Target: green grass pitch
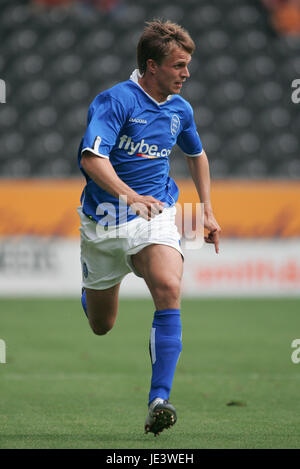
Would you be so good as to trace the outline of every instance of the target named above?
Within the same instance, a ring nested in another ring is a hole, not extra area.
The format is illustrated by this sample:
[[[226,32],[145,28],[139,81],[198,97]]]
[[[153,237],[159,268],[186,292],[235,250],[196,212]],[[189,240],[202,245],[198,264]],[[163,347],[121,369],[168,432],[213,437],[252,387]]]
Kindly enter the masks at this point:
[[[133,448],[137,449],[244,448],[300,448],[300,365],[292,362],[292,341],[300,336],[300,299],[184,299],[182,305],[183,351],[179,360],[170,400],[178,411],[178,421],[172,429],[164,431],[158,438],[142,433],[147,407],[151,367],[148,352],[148,344],[153,312],[152,302],[147,300],[121,300],[118,319],[114,329],[104,337],[95,336],[89,328],[79,300],[69,299],[0,299],[0,338],[6,342],[6,363],[0,365],[0,448]]]

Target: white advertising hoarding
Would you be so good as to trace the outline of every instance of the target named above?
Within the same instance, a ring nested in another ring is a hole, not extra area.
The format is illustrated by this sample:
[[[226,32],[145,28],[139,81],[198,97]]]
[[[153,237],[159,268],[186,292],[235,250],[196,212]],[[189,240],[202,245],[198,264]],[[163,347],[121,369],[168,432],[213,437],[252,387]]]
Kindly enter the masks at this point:
[[[250,240],[222,240],[219,255],[215,254],[213,246],[205,244],[199,249],[185,249],[183,288],[183,296],[300,296],[300,239],[293,240],[264,240],[260,241]],[[79,295],[81,287],[81,274],[79,246],[79,241],[59,238],[26,237],[18,238],[10,237],[0,239],[0,296],[41,296],[45,295],[72,296]],[[151,297],[142,279],[137,278],[134,274],[129,274],[122,283],[121,290],[121,296]]]

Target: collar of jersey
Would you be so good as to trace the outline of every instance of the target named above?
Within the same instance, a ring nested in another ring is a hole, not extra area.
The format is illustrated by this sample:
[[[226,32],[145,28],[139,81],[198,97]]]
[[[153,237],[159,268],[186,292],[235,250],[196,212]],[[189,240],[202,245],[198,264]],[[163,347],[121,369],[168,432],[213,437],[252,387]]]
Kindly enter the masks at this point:
[[[165,101],[161,102],[159,102],[157,101],[146,92],[139,83],[138,81],[142,76],[137,68],[132,73],[130,77],[130,80],[134,82],[147,96],[159,106],[164,104],[170,100],[171,98],[172,100],[173,95],[169,95]]]

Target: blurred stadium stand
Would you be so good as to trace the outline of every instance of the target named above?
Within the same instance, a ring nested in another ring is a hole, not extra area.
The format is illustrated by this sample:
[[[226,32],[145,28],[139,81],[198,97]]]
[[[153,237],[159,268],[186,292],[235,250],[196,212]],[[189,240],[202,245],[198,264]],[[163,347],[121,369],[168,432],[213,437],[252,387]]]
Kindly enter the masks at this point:
[[[89,2],[73,2],[54,8],[37,6],[27,0],[0,0],[0,78],[5,79],[7,91],[6,104],[0,104],[0,149],[1,177],[79,177],[76,159],[78,146],[85,127],[88,105],[96,94],[120,81],[125,80],[136,66],[135,48],[145,21],[157,17],[177,21],[189,30],[196,43],[197,48],[191,66],[191,76],[182,93],[193,105],[200,135],[210,159],[212,178],[300,178],[300,125],[299,106],[291,101],[291,82],[300,76],[300,35],[281,36],[272,28],[265,8],[259,0],[175,0],[171,2],[162,0],[126,1],[115,2],[112,9],[94,9]],[[172,168],[180,178],[188,175],[186,164],[179,150],[173,149]]]

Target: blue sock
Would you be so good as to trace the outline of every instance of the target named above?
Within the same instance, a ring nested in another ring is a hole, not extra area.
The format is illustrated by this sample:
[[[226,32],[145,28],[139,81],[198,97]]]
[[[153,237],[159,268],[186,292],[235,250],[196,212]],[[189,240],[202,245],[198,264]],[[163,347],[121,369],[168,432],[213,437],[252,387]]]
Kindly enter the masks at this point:
[[[87,312],[86,294],[86,292],[84,288],[82,288],[82,293],[81,300],[82,306],[87,317],[88,317]]]
[[[167,309],[155,311],[152,327],[149,347],[152,364],[152,374],[151,387],[149,395],[149,404],[156,398],[168,399],[171,389],[177,363],[182,348],[181,335],[181,328],[180,309]]]

